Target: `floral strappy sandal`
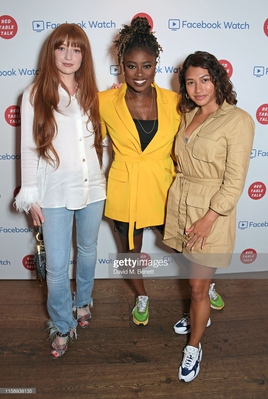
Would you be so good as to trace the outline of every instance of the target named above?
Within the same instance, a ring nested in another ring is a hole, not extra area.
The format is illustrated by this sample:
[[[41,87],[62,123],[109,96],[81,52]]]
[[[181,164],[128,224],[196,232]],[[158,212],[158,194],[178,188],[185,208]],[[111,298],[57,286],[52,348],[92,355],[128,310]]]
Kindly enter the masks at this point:
[[[76,328],[72,328],[66,333],[61,333],[51,320],[50,319],[47,323],[48,328],[46,329],[49,330],[49,335],[48,339],[52,337],[53,341],[51,345],[51,354],[53,359],[57,359],[63,356],[67,350],[68,348],[68,342],[73,340],[73,338],[77,338]],[[59,338],[62,338],[61,343],[59,343]]]
[[[90,320],[92,316],[90,310],[90,305],[86,304],[86,305],[77,308],[77,320],[78,324],[81,328],[85,328],[88,327]],[[89,311],[89,312],[83,315],[79,315],[78,313],[79,309],[81,309],[85,308],[88,307]]]

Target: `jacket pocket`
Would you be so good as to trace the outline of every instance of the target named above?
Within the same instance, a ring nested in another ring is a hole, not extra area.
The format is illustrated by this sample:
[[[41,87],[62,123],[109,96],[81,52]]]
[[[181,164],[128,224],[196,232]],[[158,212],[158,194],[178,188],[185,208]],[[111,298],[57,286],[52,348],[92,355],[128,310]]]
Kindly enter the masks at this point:
[[[210,198],[207,196],[196,194],[188,194],[187,198],[186,199],[186,228],[188,228],[195,222],[199,219],[201,219],[207,212],[209,208],[210,204]]]
[[[195,159],[206,162],[213,162],[215,159],[215,155],[217,148],[219,144],[219,136],[215,136],[211,135],[212,136],[204,135],[198,135],[196,138],[192,148],[192,155]]]
[[[113,163],[110,169],[108,177],[110,180],[110,178],[117,181],[126,182],[128,181],[128,171],[127,171],[125,163],[121,162],[113,162]]]

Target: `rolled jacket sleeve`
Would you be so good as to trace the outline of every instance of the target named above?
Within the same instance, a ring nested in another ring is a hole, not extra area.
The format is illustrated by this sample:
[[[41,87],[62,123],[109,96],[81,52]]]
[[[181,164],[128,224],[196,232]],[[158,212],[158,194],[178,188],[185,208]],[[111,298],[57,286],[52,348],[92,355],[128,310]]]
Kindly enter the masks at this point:
[[[235,120],[232,121],[233,127],[230,131],[228,127],[225,128],[229,135],[226,135],[226,140],[227,144],[226,151],[227,151],[226,158],[226,168],[224,174],[223,182],[218,192],[217,191],[211,199],[210,208],[221,215],[228,215],[236,205],[243,191],[250,160],[250,156],[252,148],[254,135],[254,123],[249,114],[243,112],[242,114],[239,112]]]

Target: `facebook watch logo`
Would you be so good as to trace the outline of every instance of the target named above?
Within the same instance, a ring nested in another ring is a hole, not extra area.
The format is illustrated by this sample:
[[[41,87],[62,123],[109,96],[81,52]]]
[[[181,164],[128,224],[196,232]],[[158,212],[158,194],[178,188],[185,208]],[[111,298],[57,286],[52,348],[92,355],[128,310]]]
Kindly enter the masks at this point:
[[[254,76],[259,77],[263,76],[265,71],[265,68],[262,66],[254,66],[253,73]]]
[[[169,19],[168,22],[168,28],[174,31],[178,30],[179,28],[180,30],[180,19]]]
[[[248,221],[239,221],[238,226],[238,228],[243,230],[244,229],[248,228]]]
[[[251,159],[255,158],[257,153],[256,149],[252,149],[251,153],[250,158]]]
[[[252,159],[258,157],[267,158],[268,156],[268,152],[267,150],[259,149],[255,149],[253,148],[251,152],[250,159]]]
[[[117,76],[121,74],[121,66],[119,65],[110,65],[110,74],[114,76]]]
[[[40,21],[42,20],[38,21],[33,21],[32,24],[32,29],[37,32],[39,32],[43,31],[45,27],[44,25],[44,21]]]

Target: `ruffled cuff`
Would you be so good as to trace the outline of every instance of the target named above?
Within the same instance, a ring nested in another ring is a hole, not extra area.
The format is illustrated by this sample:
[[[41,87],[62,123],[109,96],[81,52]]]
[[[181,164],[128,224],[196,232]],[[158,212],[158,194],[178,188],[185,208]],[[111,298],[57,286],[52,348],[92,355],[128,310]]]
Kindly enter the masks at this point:
[[[21,187],[21,188],[18,194],[15,199],[14,204],[17,210],[21,212],[26,211],[24,212],[28,213],[31,207],[37,204],[39,205],[38,192],[38,188],[36,187]]]

